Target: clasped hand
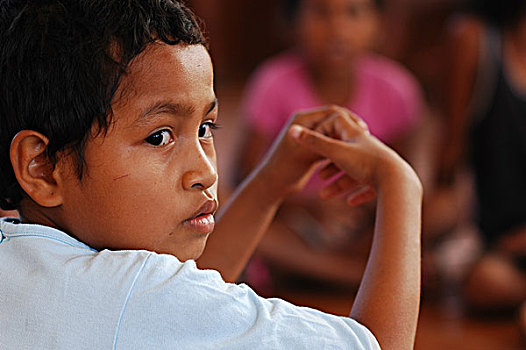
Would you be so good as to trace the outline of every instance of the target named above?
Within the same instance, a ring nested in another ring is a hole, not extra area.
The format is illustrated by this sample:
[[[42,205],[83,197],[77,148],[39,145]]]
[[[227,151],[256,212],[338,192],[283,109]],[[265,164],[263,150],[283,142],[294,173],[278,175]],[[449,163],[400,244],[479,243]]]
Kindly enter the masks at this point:
[[[292,116],[288,124],[277,138],[261,165],[262,169],[269,184],[269,190],[284,197],[303,188],[316,169],[319,168],[318,176],[324,180],[329,180],[326,186],[320,191],[320,196],[325,199],[344,195],[349,205],[356,206],[375,198],[377,191],[384,181],[389,181],[389,173],[396,170],[413,171],[401,157],[370,134],[366,124],[357,116],[346,109],[335,106],[329,106],[301,112]]]

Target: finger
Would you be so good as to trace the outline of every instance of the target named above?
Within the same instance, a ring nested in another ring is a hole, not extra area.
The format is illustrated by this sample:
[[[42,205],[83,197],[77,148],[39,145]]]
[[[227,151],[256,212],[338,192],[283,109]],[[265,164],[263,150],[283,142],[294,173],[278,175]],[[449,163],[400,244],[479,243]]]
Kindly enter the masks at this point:
[[[331,178],[342,171],[341,169],[337,167],[334,163],[331,162],[325,166],[320,169],[318,173],[319,178],[323,180],[327,180]]]
[[[368,186],[364,186],[347,196],[347,200],[346,201],[349,206],[359,206],[376,198],[376,192],[372,187]]]
[[[309,128],[313,129],[320,123],[324,121],[328,116],[336,114],[342,116],[344,116],[351,120],[358,125],[361,129],[367,133],[369,133],[369,129],[366,123],[356,114],[343,107],[335,105],[328,105],[312,109],[300,111],[292,116],[290,124],[299,124]]]
[[[350,111],[349,110],[342,107],[336,107],[338,108],[348,115],[348,116],[366,132],[369,133],[369,127],[365,121],[357,114]]]
[[[356,191],[356,189],[360,187],[360,184],[353,179],[346,175],[342,175],[342,176],[332,182],[328,185],[323,188],[320,192],[320,197],[323,199],[329,199],[339,195],[345,194],[351,192]]]
[[[296,142],[307,151],[322,157],[328,159],[338,167],[348,176],[363,184],[373,182],[372,174],[371,159],[375,155],[368,148],[372,147],[374,152],[375,143],[371,144],[374,140],[364,135],[352,142],[347,142],[340,140],[331,138],[312,130],[294,124],[289,130],[291,141]]]
[[[306,110],[301,111],[293,115],[291,119],[291,124],[298,124],[306,127],[312,129],[316,128],[316,126],[332,114],[341,113],[341,111],[335,106],[330,105],[312,109]]]
[[[343,107],[338,106],[334,106],[335,109],[346,115],[357,124],[366,132],[369,133],[369,128],[367,124],[363,119],[353,112]]]
[[[315,130],[327,136],[345,141],[351,141],[360,135],[366,133],[365,129],[351,117],[350,112],[346,111],[345,109],[341,109],[340,113],[334,113],[318,124]]]
[[[310,150],[310,151],[337,162],[345,153],[344,148],[351,148],[351,144],[347,144],[301,126],[294,124],[289,130],[289,134],[296,142]]]

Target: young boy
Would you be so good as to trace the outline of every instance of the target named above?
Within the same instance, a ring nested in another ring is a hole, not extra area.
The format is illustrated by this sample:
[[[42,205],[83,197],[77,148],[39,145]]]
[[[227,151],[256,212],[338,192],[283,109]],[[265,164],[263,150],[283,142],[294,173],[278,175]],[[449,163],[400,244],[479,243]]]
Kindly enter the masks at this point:
[[[0,346],[9,349],[32,348],[74,349],[83,348],[214,348],[244,349],[249,348],[369,348],[410,349],[414,341],[419,299],[419,244],[421,186],[414,172],[403,160],[369,134],[362,121],[345,109],[330,107],[296,114],[259,168],[251,174],[223,210],[214,231],[217,178],[212,132],[217,115],[211,62],[195,18],[181,3],[168,0],[73,0],[23,1],[10,0],[0,2],[0,74],[3,83],[0,88],[0,200],[2,209],[19,209],[20,218],[0,221],[0,305]],[[330,189],[350,196],[349,204],[361,203],[364,192],[352,193],[357,183],[370,185],[378,194],[378,220],[370,261],[349,318],[332,316],[310,309],[296,307],[280,300],[259,298],[249,287],[224,282],[235,280],[284,197],[301,188],[319,160],[328,159],[321,176],[330,176],[341,169],[346,173],[330,185]]]

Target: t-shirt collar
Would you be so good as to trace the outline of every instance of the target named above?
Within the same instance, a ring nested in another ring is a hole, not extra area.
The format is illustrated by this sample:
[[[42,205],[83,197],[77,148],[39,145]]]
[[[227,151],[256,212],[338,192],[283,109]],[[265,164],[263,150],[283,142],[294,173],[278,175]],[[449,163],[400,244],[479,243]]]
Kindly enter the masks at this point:
[[[51,239],[62,242],[69,245],[80,248],[89,249],[95,252],[96,250],[83,243],[63,232],[57,229],[51,227],[35,224],[21,223],[18,219],[10,218],[0,218],[0,233],[7,238],[21,236],[38,236]]]

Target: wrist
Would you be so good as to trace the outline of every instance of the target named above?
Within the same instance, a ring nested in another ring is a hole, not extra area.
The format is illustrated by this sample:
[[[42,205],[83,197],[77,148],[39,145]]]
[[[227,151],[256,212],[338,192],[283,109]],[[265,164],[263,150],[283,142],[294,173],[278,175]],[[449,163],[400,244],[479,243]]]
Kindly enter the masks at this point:
[[[304,188],[308,181],[313,175],[317,167],[315,162],[308,162],[290,161],[284,165],[271,162],[262,162],[261,166],[254,172],[254,180],[258,182],[263,190],[266,198],[273,201],[277,200],[282,201],[291,195],[300,191]]]
[[[280,205],[288,195],[288,193],[284,187],[280,185],[276,178],[275,170],[270,167],[262,167],[253,172],[253,173],[249,180],[249,185],[257,196],[259,202],[263,205],[267,204],[274,205]]]
[[[423,186],[418,176],[411,166],[397,155],[396,157],[390,157],[389,160],[382,163],[377,172],[375,179],[375,185],[378,193],[382,193],[395,191],[400,193],[397,195],[408,195],[421,200],[423,197]]]

